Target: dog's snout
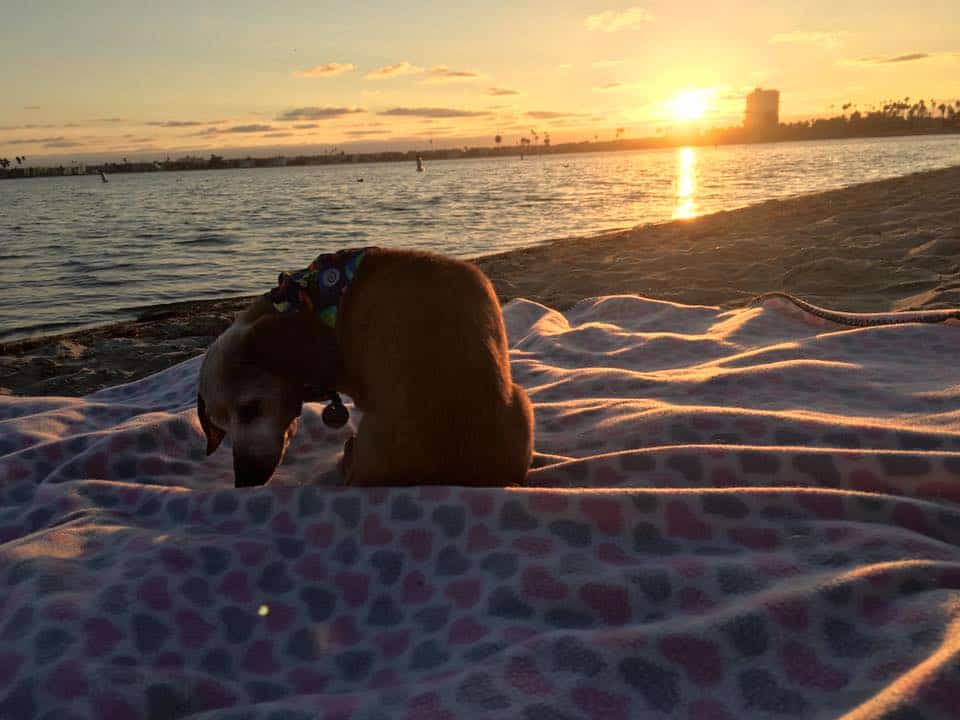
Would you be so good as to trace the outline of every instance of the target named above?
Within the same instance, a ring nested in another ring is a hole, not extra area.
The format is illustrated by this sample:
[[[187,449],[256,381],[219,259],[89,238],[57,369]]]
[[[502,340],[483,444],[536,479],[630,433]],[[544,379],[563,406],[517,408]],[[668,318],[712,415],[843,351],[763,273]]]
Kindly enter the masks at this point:
[[[252,487],[265,485],[272,475],[276,467],[276,463],[263,460],[259,458],[235,454],[234,459],[235,487]]]

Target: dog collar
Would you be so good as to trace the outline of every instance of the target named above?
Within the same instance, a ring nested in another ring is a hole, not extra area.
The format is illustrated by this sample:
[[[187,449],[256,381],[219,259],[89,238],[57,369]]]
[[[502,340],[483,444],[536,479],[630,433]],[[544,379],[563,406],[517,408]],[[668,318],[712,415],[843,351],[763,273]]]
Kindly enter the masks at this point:
[[[281,272],[278,278],[278,286],[267,294],[276,311],[283,313],[294,312],[305,309],[316,314],[321,321],[331,328],[335,327],[340,303],[355,275],[367,251],[374,248],[369,247],[360,249],[350,249],[319,255],[307,268],[293,273]]]

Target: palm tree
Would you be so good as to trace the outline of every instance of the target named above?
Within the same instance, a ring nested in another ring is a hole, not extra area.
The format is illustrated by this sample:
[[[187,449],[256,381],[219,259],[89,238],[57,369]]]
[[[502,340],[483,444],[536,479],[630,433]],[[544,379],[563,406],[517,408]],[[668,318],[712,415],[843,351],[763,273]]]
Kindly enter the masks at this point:
[[[496,145],[498,149],[501,144],[502,140],[502,136],[500,134],[496,134],[494,139]]]
[[[521,159],[524,159],[524,149],[530,145],[530,139],[526,137],[521,137],[519,141],[521,148]]]

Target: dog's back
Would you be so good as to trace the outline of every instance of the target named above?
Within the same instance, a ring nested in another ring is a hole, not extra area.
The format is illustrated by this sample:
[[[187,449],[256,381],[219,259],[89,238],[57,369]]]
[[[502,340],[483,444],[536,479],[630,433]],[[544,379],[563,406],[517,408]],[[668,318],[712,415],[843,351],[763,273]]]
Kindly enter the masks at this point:
[[[533,435],[533,412],[525,392],[512,382],[505,329],[493,287],[481,271],[472,264],[426,253],[383,249],[370,251],[344,305],[339,331],[340,342],[358,406],[377,420],[368,442],[363,443],[364,426],[358,433],[358,458],[364,448],[380,457],[360,460],[390,478],[357,478],[357,482],[505,485],[521,483],[531,462]]]

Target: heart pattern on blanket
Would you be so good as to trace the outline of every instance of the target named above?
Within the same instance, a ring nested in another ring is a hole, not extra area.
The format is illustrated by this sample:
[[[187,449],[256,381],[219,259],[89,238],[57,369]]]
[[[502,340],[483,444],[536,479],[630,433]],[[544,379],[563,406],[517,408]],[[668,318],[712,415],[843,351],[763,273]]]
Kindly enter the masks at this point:
[[[960,355],[960,329],[890,315],[888,326],[853,326],[786,307],[775,297],[758,307],[724,312],[624,296],[587,300],[562,314],[523,300],[505,306],[514,380],[528,389],[536,411],[538,463],[524,488],[343,488],[329,472],[354,426],[333,432],[321,424],[320,407],[308,403],[284,464],[269,487],[235,490],[229,452],[206,457],[194,412],[197,360],[83,399],[0,397],[0,717],[235,718],[424,718],[521,717],[544,720],[657,716],[714,719],[845,714],[872,697],[892,716],[951,717],[960,672],[941,651],[955,637],[954,597],[960,587],[960,375],[944,358]],[[921,669],[924,681],[893,692],[891,683]]]

